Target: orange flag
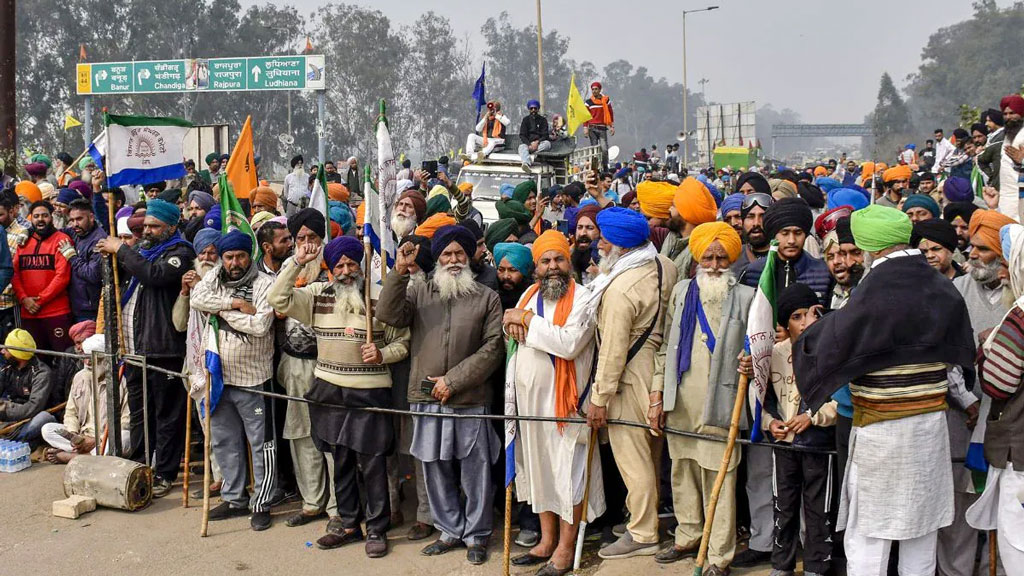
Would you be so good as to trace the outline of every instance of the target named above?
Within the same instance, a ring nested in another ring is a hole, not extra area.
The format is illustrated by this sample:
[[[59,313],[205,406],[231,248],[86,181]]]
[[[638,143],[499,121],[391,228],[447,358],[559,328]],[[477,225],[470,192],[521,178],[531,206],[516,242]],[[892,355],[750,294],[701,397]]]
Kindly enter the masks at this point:
[[[258,186],[258,182],[254,157],[253,139],[251,121],[251,116],[248,116],[242,130],[229,158],[226,170],[226,175],[234,191],[236,198],[248,199],[251,191]]]

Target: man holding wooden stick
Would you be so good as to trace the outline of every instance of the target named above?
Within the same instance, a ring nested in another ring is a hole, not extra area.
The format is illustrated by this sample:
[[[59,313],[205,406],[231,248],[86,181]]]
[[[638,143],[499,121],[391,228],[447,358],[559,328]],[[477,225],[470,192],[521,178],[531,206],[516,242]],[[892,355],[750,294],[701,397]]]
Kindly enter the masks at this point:
[[[539,236],[531,248],[538,281],[529,286],[516,307],[505,311],[503,321],[505,332],[518,343],[506,366],[506,387],[514,386],[516,411],[520,415],[566,418],[579,417],[579,405],[586,400],[587,382],[594,359],[594,340],[595,318],[579,303],[587,299],[590,292],[571,277],[570,245],[562,233],[549,229]],[[526,553],[510,560],[516,566],[543,565],[536,574],[540,576],[562,576],[571,570],[580,521],[593,520],[604,512],[605,506],[600,460],[594,457],[590,444],[591,433],[584,424],[559,424],[547,422],[520,422],[515,445],[516,490],[519,500],[528,502],[540,517],[541,541]],[[582,501],[588,481],[590,486],[586,512]],[[590,476],[586,474],[588,452],[592,460]]]
[[[270,301],[277,311],[311,327],[316,336],[315,379],[305,398],[325,404],[366,407],[391,407],[391,377],[388,366],[407,357],[410,337],[408,328],[395,328],[372,318],[364,299],[363,274],[360,267],[364,257],[364,247],[356,238],[341,236],[330,241],[323,249],[323,260],[334,279],[296,287],[296,281],[308,264],[317,260],[321,250],[319,243],[303,243],[284,264],[271,290]],[[391,515],[385,457],[393,448],[394,435],[391,416],[310,404],[309,409],[312,437],[317,449],[333,455],[335,496],[341,525],[316,541],[319,548],[329,549],[364,540],[360,520],[365,517],[366,524],[365,551],[368,557],[379,558],[387,554],[387,533]],[[356,475],[361,476],[366,505],[365,514],[360,514],[360,491]],[[373,331],[367,333],[368,320]]]
[[[738,372],[751,372],[750,356],[743,354],[744,335],[754,289],[738,284],[730,268],[741,253],[742,243],[739,234],[723,221],[698,225],[690,235],[689,246],[699,265],[695,278],[681,280],[673,290],[664,329],[668,336],[659,350],[654,379],[656,389],[663,391],[663,416],[661,407],[652,408],[649,414],[651,425],[660,428],[666,421],[670,428],[727,438],[732,411],[736,400]],[[658,563],[666,564],[697,555],[704,524],[712,521],[707,517],[709,500],[725,447],[725,443],[670,435],[667,441],[672,464],[673,505],[677,521],[674,544],[660,551],[655,558]],[[741,453],[736,449],[730,458],[710,537],[707,574],[726,573],[735,553],[736,541],[735,518],[736,469]]]

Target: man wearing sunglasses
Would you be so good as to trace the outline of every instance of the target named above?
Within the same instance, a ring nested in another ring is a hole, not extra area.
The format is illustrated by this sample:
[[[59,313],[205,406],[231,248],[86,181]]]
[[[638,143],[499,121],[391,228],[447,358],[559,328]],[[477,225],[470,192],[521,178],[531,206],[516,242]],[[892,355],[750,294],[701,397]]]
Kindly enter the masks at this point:
[[[518,148],[518,152],[522,161],[522,169],[529,173],[537,153],[551,149],[550,133],[546,117],[539,112],[540,106],[538,100],[532,99],[527,102],[528,114],[522,119],[519,131],[521,143]]]
[[[765,232],[763,218],[766,210],[775,201],[769,193],[749,193],[744,197],[741,207],[740,214],[742,222],[742,230],[743,248],[740,255],[730,268],[737,278],[742,278],[744,272],[750,264],[768,253],[770,243],[770,239]]]

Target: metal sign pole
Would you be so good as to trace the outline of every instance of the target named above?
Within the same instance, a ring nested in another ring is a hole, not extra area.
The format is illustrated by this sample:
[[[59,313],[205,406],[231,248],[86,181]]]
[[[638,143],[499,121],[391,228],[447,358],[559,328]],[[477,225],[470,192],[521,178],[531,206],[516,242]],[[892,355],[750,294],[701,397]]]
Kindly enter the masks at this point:
[[[325,156],[326,144],[324,137],[325,133],[325,90],[319,90],[317,94],[318,120],[317,130],[318,142],[318,159],[320,163],[324,163],[326,158]]]
[[[85,109],[84,114],[84,142],[86,149],[92,142],[92,98],[89,94],[84,97],[84,105]]]

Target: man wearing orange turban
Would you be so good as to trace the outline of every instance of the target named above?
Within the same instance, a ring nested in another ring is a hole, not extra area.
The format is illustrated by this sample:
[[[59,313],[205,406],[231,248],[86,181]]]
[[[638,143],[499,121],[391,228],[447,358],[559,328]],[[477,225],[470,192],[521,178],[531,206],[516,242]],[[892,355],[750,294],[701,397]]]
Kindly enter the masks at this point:
[[[996,210],[976,210],[970,218],[968,230],[970,238],[970,243],[973,247],[971,253],[972,265],[975,264],[975,252],[994,252],[997,256],[1002,254],[1002,247],[1000,237],[1000,229],[1007,224],[1016,224],[1017,222],[1011,218],[1002,214]]]
[[[752,373],[749,355],[740,360],[750,305],[755,289],[736,283],[729,268],[741,252],[741,240],[737,232],[725,222],[707,222],[695,227],[689,237],[689,249],[698,265],[695,278],[681,280],[674,288],[667,309],[665,337],[655,362],[654,385],[661,397],[651,396],[651,417],[664,419],[665,425],[674,429],[726,438],[736,397],[737,370]],[[711,492],[724,452],[724,443],[672,435],[667,437],[671,466],[672,497],[678,524],[674,532],[674,544],[656,554],[657,563],[668,564],[693,555],[700,542]],[[728,570],[736,552],[735,521],[736,467],[739,461],[739,454],[734,451],[728,466],[708,547],[708,561],[719,571]]]
[[[648,180],[638,184],[636,188],[636,197],[640,204],[641,212],[648,217],[650,226],[662,226],[671,216],[670,209],[673,205],[677,187],[670,182],[662,181],[652,181]]]
[[[26,200],[28,204],[42,200],[42,193],[38,185],[28,180],[24,180],[17,183],[14,188],[16,195]]]
[[[330,200],[346,203],[349,201],[350,193],[347,187],[340,183],[330,182],[327,186],[327,191],[329,199]]]
[[[663,242],[660,254],[673,260],[680,277],[688,277],[693,258],[688,247],[689,238],[692,231],[698,225],[716,220],[718,208],[716,202],[705,184],[692,177],[687,177],[676,189],[670,209],[670,217],[666,224],[669,232]]]
[[[897,208],[905,190],[908,188],[910,179],[912,175],[910,167],[905,165],[898,165],[882,171],[883,189],[883,195],[875,201],[876,204],[893,208]],[[876,171],[881,169],[876,165]]]
[[[274,215],[278,215],[278,197],[275,191],[269,187],[259,186],[250,191],[250,212],[254,215],[260,212],[268,212]]]
[[[564,235],[554,230],[546,230],[532,244],[537,282],[531,285],[519,300],[518,307],[507,309],[503,319],[504,329],[515,342],[506,365],[506,380],[515,385],[517,413],[521,415],[552,417],[579,417],[580,402],[592,367],[596,315],[588,314],[583,304],[590,296],[589,290],[573,280],[569,245]],[[558,541],[548,560],[555,573],[562,573],[572,567],[579,518],[594,519],[605,510],[603,483],[598,472],[601,464],[598,453],[591,454],[589,497],[586,511],[581,510],[589,434],[585,424],[553,424],[534,422],[520,422],[515,456],[517,493],[541,518],[542,541]],[[512,559],[515,565],[529,565],[538,556],[527,553]]]
[[[415,234],[421,236],[428,238],[433,238],[434,233],[443,226],[454,225],[458,222],[452,217],[445,213],[439,213],[431,216],[427,219],[415,229]]]

